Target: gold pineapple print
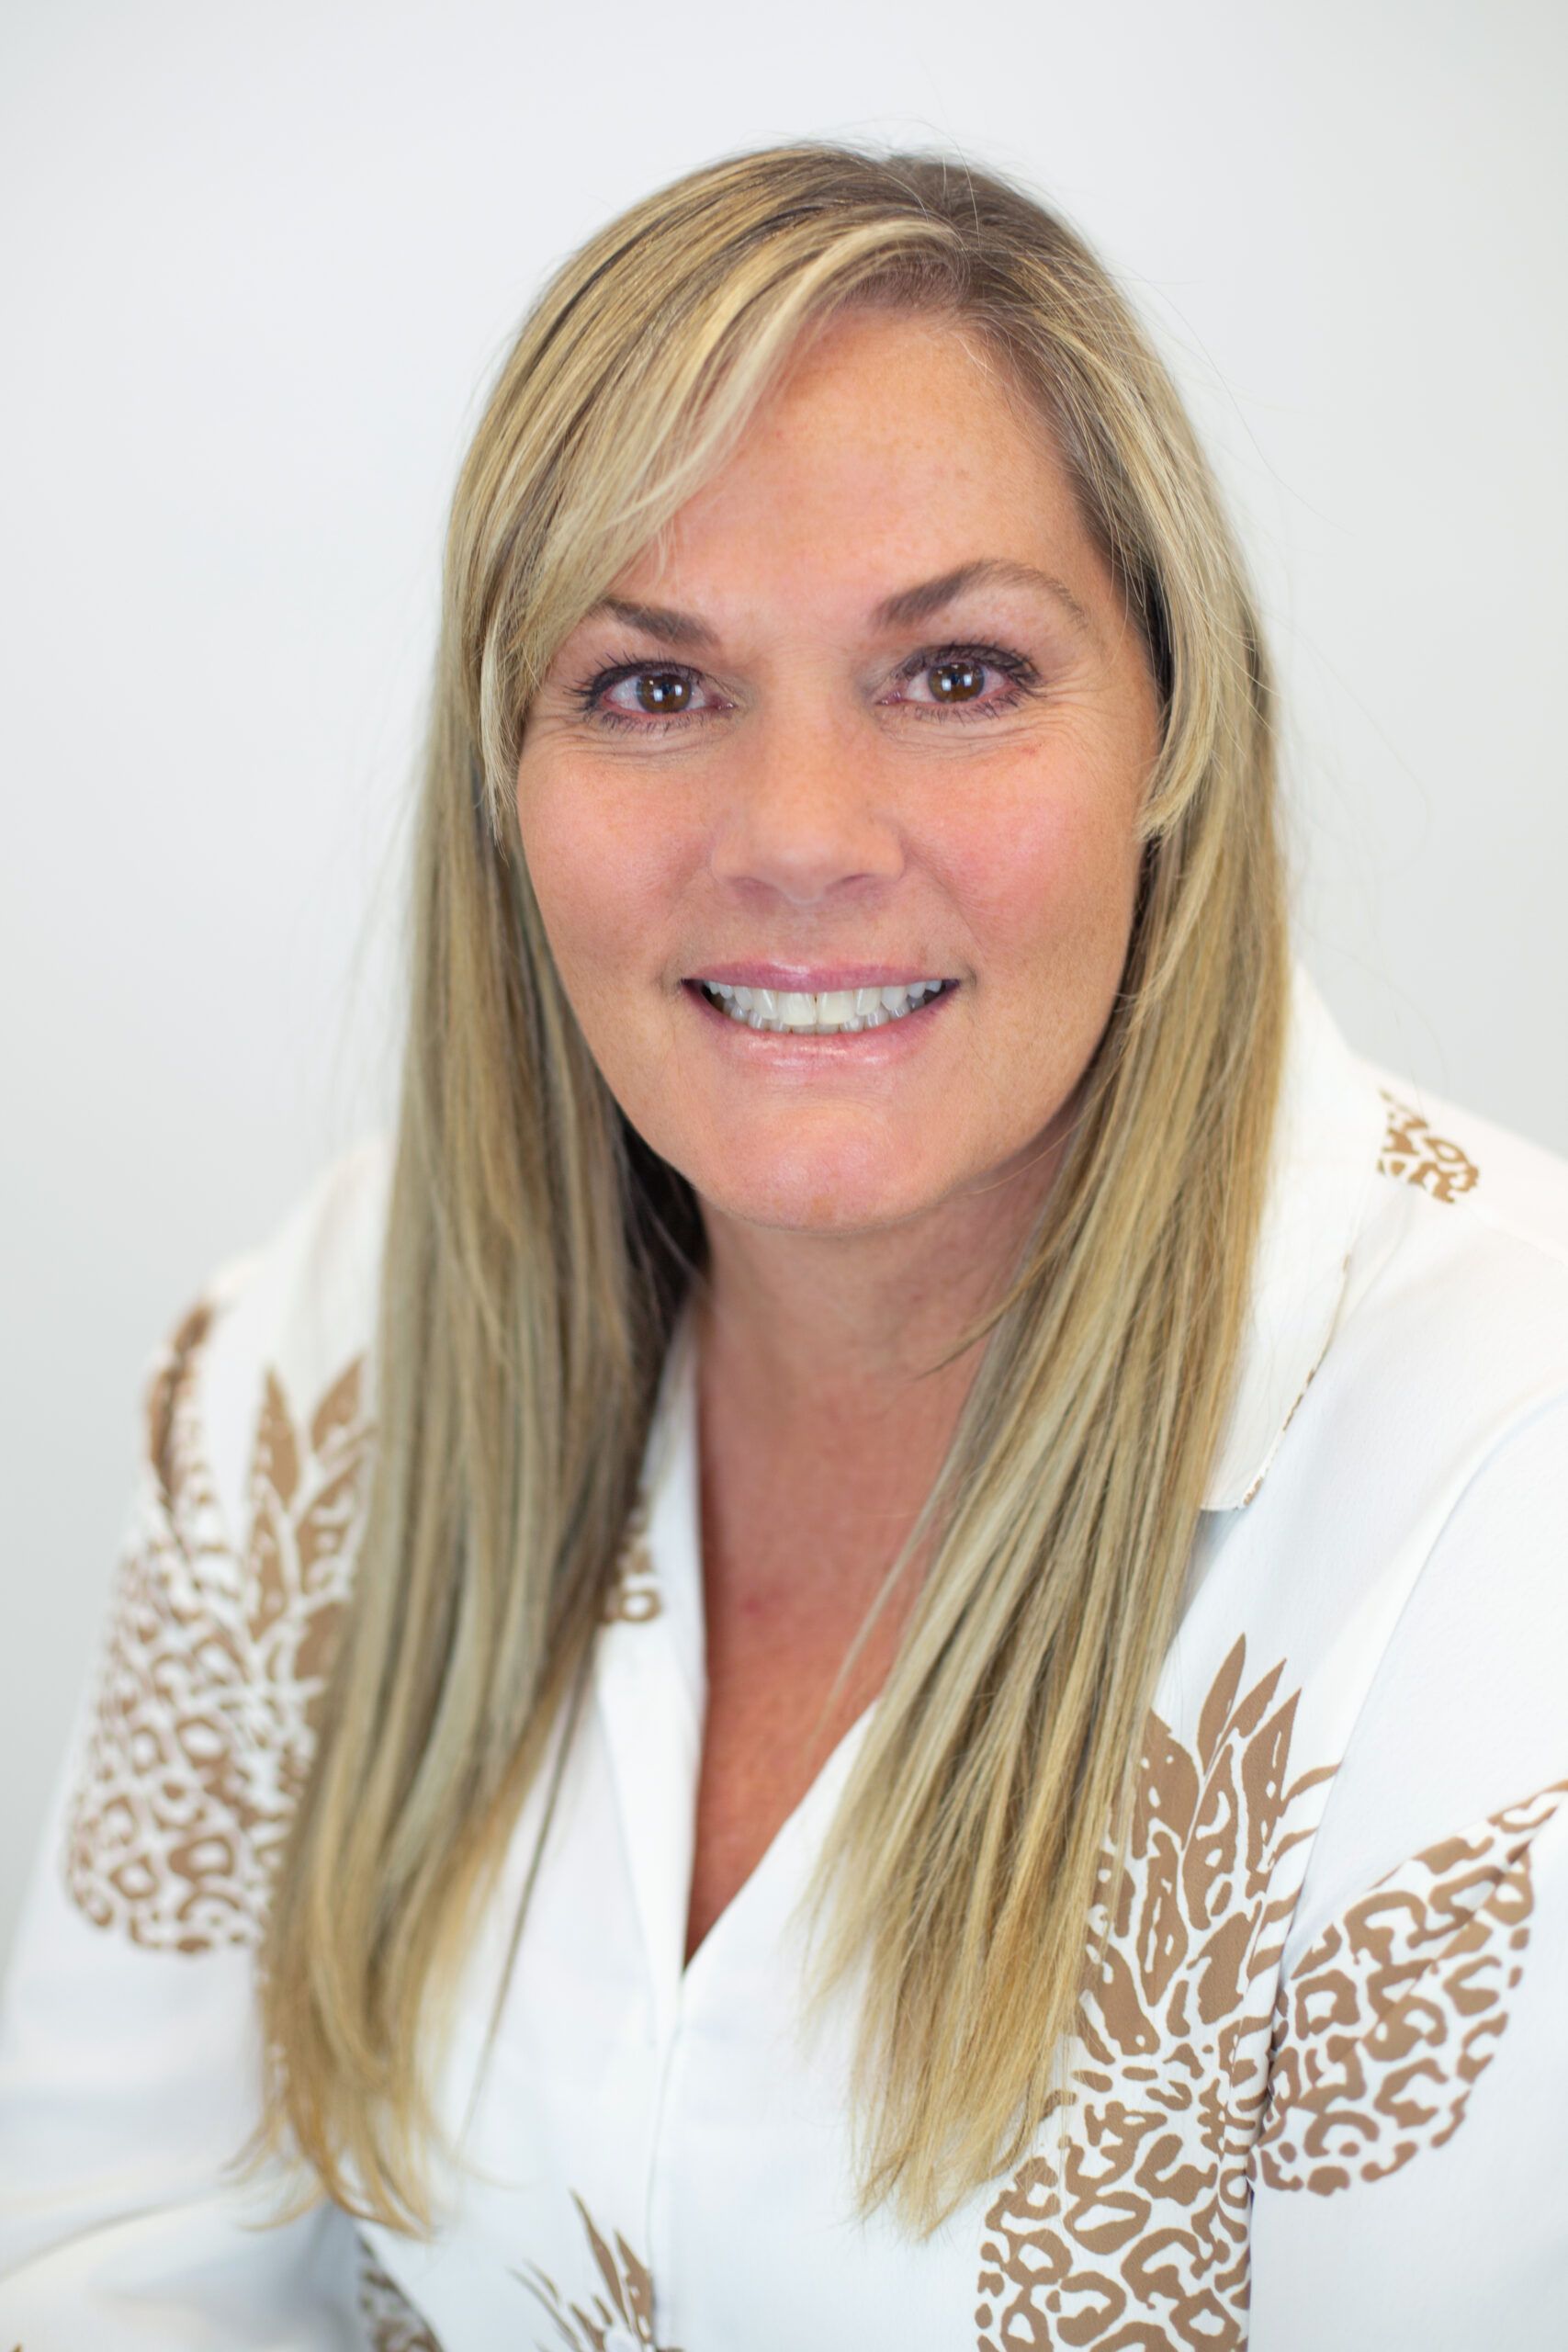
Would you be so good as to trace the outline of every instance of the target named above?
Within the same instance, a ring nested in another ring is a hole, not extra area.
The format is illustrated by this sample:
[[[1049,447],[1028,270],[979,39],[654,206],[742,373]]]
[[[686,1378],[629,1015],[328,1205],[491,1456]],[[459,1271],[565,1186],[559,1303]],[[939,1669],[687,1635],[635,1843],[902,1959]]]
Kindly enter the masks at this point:
[[[590,2308],[566,2301],[557,2286],[537,2266],[528,2266],[532,2276],[513,2272],[547,2312],[556,2328],[556,2352],[677,2352],[677,2347],[660,2345],[655,2333],[653,2284],[649,2270],[617,2233],[612,2247],[576,2193],[572,2194],[604,2290],[593,2295]]]

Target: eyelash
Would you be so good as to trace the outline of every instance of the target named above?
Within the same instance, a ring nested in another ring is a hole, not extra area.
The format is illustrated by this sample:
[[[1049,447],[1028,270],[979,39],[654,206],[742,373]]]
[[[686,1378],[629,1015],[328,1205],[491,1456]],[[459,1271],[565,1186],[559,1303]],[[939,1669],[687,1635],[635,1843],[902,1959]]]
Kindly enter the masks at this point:
[[[1039,673],[1026,656],[994,645],[957,642],[921,650],[893,674],[899,681],[919,676],[923,671],[966,660],[1000,672],[1010,684],[1010,692],[980,707],[906,704],[902,707],[920,716],[964,723],[1013,709],[1023,697],[1039,690]],[[700,682],[703,673],[682,663],[626,657],[603,669],[570,690],[571,697],[581,715],[600,726],[660,734],[714,714],[699,710],[660,718],[649,715],[640,718],[604,707],[599,698],[627,677],[667,675]]]

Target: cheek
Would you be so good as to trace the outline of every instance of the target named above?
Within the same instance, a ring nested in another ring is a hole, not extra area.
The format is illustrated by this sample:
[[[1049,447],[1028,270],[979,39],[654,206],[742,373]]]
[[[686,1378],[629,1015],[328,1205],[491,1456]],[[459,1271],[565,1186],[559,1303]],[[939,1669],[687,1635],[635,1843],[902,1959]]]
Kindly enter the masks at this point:
[[[1122,793],[1020,792],[981,836],[949,842],[949,859],[955,901],[969,910],[979,971],[1002,976],[1014,972],[1024,989],[1048,975],[1055,988],[1079,988],[1098,998],[1112,990],[1122,967],[1135,893],[1139,853],[1134,831],[1134,807]]]
[[[636,788],[616,791],[576,774],[554,771],[544,762],[520,770],[517,797],[519,833],[533,889],[563,983],[580,1014],[614,990],[622,975],[646,967],[651,944],[659,938],[658,910],[669,901],[669,839],[637,803]]]

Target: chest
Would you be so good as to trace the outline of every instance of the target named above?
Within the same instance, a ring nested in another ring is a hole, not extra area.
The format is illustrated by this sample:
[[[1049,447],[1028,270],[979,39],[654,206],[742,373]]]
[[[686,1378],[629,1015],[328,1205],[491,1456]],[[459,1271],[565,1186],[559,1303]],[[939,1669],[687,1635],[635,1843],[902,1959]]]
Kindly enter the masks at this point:
[[[830,1706],[828,1696],[861,1622],[864,1597],[852,1608],[832,1600],[810,1609],[773,1604],[755,1593],[719,1603],[709,1614],[706,1701],[698,1784],[685,1955],[688,1962],[716,1919],[749,1879],[841,1740],[880,1690],[892,1662],[904,1611],[894,1604],[883,1614]]]
[[[1295,1687],[1236,1657],[1215,1691],[1194,1690],[1187,1721],[1154,1725],[1145,1763],[1148,1835],[1125,1862],[1114,1958],[1088,2023],[1092,2038],[1065,2158],[1056,2122],[925,2245],[848,2226],[852,2150],[844,2104],[850,2009],[820,2044],[796,2041],[797,1957],[780,1931],[814,1866],[814,1829],[767,1853],[887,1661],[885,1634],[811,1739],[852,1623],[785,1641],[779,1615],[756,1627],[751,1607],[715,1639],[691,1884],[676,1885],[669,1866],[668,1809],[693,1791],[690,1684],[634,1647],[666,1636],[658,1618],[616,1628],[617,1667],[573,1762],[504,2019],[504,2061],[488,2078],[471,2144],[476,2165],[512,2181],[475,2224],[481,2262],[446,2266],[429,2312],[450,2352],[501,2342],[529,2281],[571,2342],[633,2343],[616,2311],[644,2314],[647,2344],[771,2347],[896,2343],[912,2352],[1059,2344],[1057,2310],[1115,2307],[1162,2343],[1173,2292],[1189,2302],[1215,2349],[1243,2343],[1250,2206],[1243,2172],[1265,2085],[1278,1949],[1274,1849],[1303,1856],[1297,1790],[1317,1750],[1291,1734]],[[495,2293],[464,2327],[444,2324],[489,2261]],[[683,1985],[672,1963],[688,1901],[688,1958],[717,1929],[715,1950]],[[1064,2162],[1085,2187],[1064,2199],[1053,2185]],[[761,1862],[763,1883],[724,1919]]]

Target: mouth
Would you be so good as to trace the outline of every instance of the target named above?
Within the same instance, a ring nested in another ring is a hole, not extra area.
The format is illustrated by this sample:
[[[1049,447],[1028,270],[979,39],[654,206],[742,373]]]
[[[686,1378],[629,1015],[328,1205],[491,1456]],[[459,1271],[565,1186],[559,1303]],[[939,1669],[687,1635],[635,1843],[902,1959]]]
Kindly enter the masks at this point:
[[[818,991],[786,990],[734,985],[724,981],[691,978],[682,986],[726,1023],[755,1032],[795,1039],[841,1037],[871,1034],[916,1022],[923,1026],[937,1006],[959,987],[955,979],[935,978]]]

